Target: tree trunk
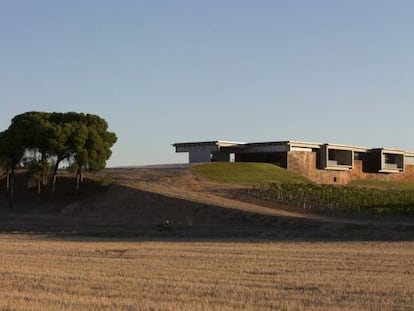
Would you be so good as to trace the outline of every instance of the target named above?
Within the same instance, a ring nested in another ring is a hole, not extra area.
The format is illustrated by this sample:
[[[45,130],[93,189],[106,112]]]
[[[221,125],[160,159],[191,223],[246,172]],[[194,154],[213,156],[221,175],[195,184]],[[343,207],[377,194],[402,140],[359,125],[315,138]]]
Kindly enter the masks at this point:
[[[57,174],[55,173],[53,174],[52,183],[52,193],[54,193],[56,188]]]
[[[82,172],[79,170],[77,170],[76,175],[76,197],[78,197],[80,188],[80,184],[83,178],[82,176]]]
[[[41,192],[41,179],[39,179],[41,178],[37,179],[37,190],[39,196]]]
[[[42,184],[45,188],[48,184],[47,172],[45,170],[42,174]]]
[[[14,189],[14,169],[11,169],[10,176],[9,194],[9,202],[10,208],[13,208]]]
[[[52,179],[52,187],[51,191],[53,195],[54,194],[56,186],[57,174],[59,164],[61,160],[58,159],[56,162],[56,163],[54,167]]]
[[[10,189],[10,169],[7,169],[6,176],[6,192],[9,193]]]
[[[41,158],[41,162],[43,166],[42,169],[42,185],[47,188],[49,180],[48,179],[48,175],[49,171],[46,168],[45,164],[47,161],[46,162],[46,157],[44,153],[42,153]]]

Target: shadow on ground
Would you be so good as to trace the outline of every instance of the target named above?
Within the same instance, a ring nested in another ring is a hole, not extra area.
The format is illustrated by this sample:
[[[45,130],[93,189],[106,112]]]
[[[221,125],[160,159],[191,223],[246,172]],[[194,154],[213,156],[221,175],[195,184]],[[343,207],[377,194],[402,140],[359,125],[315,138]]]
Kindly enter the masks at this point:
[[[130,239],[149,240],[185,240],[215,241],[238,240],[242,241],[263,240],[310,240],[375,241],[414,241],[414,225],[405,225],[369,223],[364,225],[313,220],[309,219],[266,215],[201,203],[167,196],[115,184],[108,186],[103,186],[93,181],[86,181],[80,193],[76,194],[73,188],[73,180],[69,178],[62,178],[53,199],[46,190],[39,196],[34,189],[27,191],[23,188],[24,183],[17,187],[14,205],[10,210],[5,192],[0,193],[0,233],[14,233],[37,234],[48,238],[85,239],[115,239],[126,240]]]

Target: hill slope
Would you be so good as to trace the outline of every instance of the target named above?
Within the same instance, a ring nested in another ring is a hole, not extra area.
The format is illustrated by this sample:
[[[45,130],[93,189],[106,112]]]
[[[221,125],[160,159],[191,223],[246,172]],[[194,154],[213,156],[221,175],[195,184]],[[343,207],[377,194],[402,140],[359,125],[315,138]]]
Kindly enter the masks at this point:
[[[246,236],[266,238],[285,238],[394,239],[405,240],[414,238],[414,224],[388,223],[367,220],[338,218],[313,214],[286,206],[278,205],[266,206],[258,202],[245,202],[236,197],[229,197],[224,194],[229,191],[239,189],[247,186],[213,181],[187,169],[136,169],[112,169],[106,170],[85,184],[81,195],[77,198],[59,184],[61,194],[55,198],[52,210],[36,209],[32,196],[27,198],[27,207],[22,209],[8,210],[6,206],[0,204],[0,231],[39,232],[73,232],[80,234],[133,236],[158,234],[159,225],[168,220],[172,225],[175,235],[198,237],[241,237]],[[102,180],[103,175],[108,180],[114,181],[109,185],[103,186],[93,180]],[[73,184],[68,180],[68,187],[73,188]],[[18,203],[24,206],[23,197]],[[23,189],[15,189],[17,195]]]
[[[220,182],[244,185],[249,185],[273,183],[311,183],[311,181],[300,175],[269,163],[258,163],[236,162],[232,163],[226,162],[218,162],[214,163],[211,163],[193,166],[190,169],[191,171],[209,179]]]

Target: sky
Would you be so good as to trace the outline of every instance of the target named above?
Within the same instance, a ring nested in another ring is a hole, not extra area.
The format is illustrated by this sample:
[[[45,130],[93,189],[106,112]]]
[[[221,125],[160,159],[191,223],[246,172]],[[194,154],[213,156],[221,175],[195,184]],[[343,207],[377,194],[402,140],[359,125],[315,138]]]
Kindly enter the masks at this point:
[[[142,165],[186,162],[188,154],[176,154],[171,144],[175,142],[210,140],[226,140],[246,142],[290,140],[346,144],[369,147],[385,147],[414,150],[414,1],[408,0],[311,0],[208,0],[122,0],[0,0],[0,130],[6,130],[14,116],[27,111],[73,111],[97,114],[107,120],[109,128],[119,136],[108,166]]]

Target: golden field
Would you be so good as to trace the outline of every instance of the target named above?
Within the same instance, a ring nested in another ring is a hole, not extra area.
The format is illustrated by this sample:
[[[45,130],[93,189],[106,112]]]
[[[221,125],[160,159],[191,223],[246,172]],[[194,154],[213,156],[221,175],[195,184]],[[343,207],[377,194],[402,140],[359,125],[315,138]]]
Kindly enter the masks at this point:
[[[1,234],[0,239],[0,310],[414,310],[414,242],[330,242],[258,241],[252,242],[206,241],[196,242],[175,240],[171,241],[112,240],[79,238],[77,240],[34,235]]]

